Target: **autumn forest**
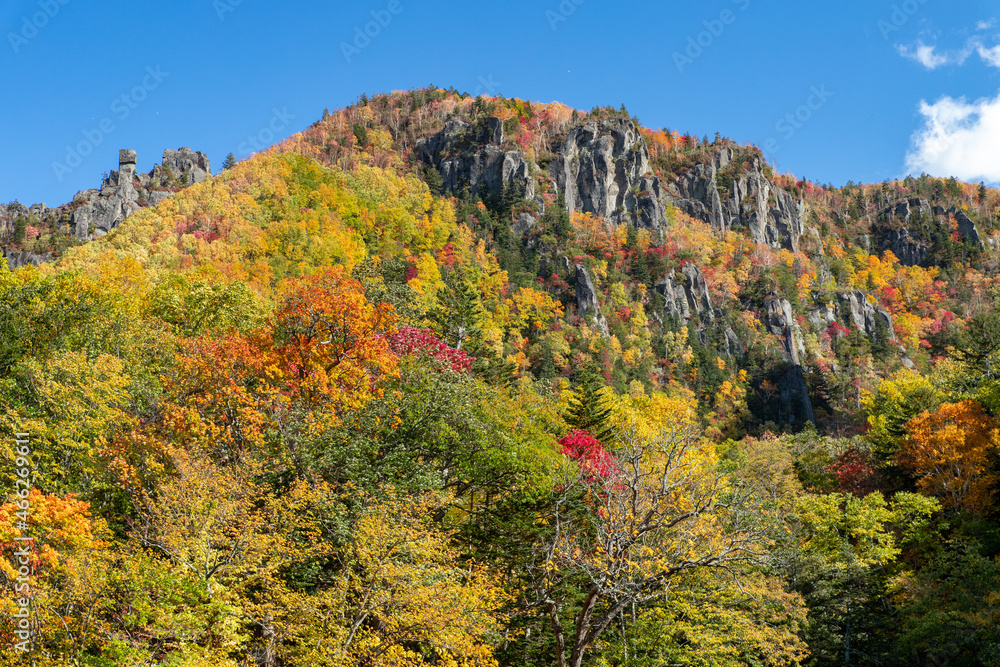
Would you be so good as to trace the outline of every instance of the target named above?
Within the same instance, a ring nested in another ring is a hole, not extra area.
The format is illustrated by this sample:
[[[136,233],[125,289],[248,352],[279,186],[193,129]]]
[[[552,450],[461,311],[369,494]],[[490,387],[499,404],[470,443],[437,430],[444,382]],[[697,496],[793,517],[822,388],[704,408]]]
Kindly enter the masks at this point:
[[[55,259],[0,273],[0,546],[0,664],[49,666],[390,667],[1000,666],[1000,190],[932,176],[832,187],[773,170],[755,146],[643,126],[625,107],[582,109],[431,88],[362,97],[351,107],[327,112],[307,130],[196,183],[172,182],[170,197],[145,205],[104,237],[80,241],[64,218],[0,217],[1,245]]]

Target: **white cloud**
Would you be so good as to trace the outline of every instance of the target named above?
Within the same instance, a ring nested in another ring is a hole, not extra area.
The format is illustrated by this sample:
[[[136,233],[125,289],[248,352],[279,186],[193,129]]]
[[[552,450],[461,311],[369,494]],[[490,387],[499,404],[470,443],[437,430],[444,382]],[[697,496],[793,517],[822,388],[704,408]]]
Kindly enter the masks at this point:
[[[1000,45],[988,48],[980,44],[976,47],[979,55],[987,65],[1000,68]]]
[[[964,98],[956,99],[946,96],[931,104],[921,100],[920,110],[926,124],[913,135],[911,148],[906,157],[907,172],[915,175],[924,172],[940,177],[953,176],[965,181],[986,181],[993,184],[1000,184],[1000,161],[997,157],[1000,152],[1000,92],[995,99],[983,99],[970,103]]]
[[[977,24],[977,30],[989,30],[993,28],[996,24],[996,20],[997,19],[993,18],[987,21],[979,21]]]
[[[962,65],[973,51],[971,45],[959,52],[937,52],[935,45],[926,45],[919,41],[913,48],[902,45],[897,47],[900,54],[905,57],[916,61],[928,69],[933,70],[941,66],[952,64]]]

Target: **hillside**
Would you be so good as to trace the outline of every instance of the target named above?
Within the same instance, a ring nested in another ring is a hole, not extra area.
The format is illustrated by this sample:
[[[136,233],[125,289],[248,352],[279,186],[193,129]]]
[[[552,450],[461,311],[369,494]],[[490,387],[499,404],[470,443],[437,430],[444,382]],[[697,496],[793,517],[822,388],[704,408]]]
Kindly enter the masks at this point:
[[[32,620],[46,664],[268,665],[993,665],[1000,653],[999,395],[1000,191],[931,176],[836,189],[774,172],[757,147],[645,128],[622,107],[591,110],[427,89],[361,98],[280,144],[213,175],[203,154],[170,151],[151,174],[136,174],[131,151],[101,186],[61,208],[1,206],[2,244],[17,270],[0,272],[0,420],[28,442],[6,440],[2,478],[12,489],[28,457],[35,486],[0,512],[0,541],[35,537]],[[7,568],[5,661],[16,665],[14,570]],[[31,520],[14,519],[24,497]]]

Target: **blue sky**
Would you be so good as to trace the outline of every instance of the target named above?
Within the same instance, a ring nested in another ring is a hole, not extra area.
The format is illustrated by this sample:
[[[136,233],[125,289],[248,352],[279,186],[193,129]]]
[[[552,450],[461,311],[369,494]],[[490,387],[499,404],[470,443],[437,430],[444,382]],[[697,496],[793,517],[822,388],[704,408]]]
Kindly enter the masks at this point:
[[[581,109],[624,103],[645,124],[712,136],[717,133],[763,146],[778,169],[824,183],[881,181],[914,170],[1000,184],[1000,9],[995,1],[848,0],[809,4],[758,0],[654,1],[626,0],[516,0],[504,3],[363,0],[349,3],[294,0],[176,0],[160,3],[85,2],[81,0],[8,0],[0,5],[0,69],[4,100],[0,108],[0,201],[64,203],[78,190],[95,186],[103,172],[117,167],[118,148],[137,148],[140,169],[149,170],[165,149],[186,146],[206,152],[217,169],[229,151],[241,156],[264,141],[283,138],[313,123],[324,111],[352,103],[360,94],[434,85],[541,101],[557,100]],[[375,37],[355,38],[367,28]]]

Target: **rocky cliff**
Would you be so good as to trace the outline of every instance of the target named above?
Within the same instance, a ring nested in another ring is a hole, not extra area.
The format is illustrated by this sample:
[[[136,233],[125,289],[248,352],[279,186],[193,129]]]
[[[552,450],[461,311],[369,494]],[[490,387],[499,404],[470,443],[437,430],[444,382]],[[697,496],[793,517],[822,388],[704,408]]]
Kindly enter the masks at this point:
[[[73,203],[78,205],[73,209],[71,222],[77,237],[82,240],[90,240],[102,236],[118,226],[125,219],[137,211],[144,205],[156,205],[179,188],[201,182],[211,175],[210,161],[204,154],[185,147],[176,151],[167,149],[164,153],[161,165],[156,165],[148,174],[136,173],[136,152],[132,150],[121,150],[119,158],[119,169],[111,172],[99,190],[88,190],[77,194]]]
[[[449,120],[442,131],[418,143],[416,151],[422,161],[440,172],[443,190],[454,195],[460,195],[465,187],[486,197],[501,197],[512,190],[527,199],[535,198],[534,184],[529,163],[520,150],[504,150],[505,141],[502,121],[496,118],[489,118],[477,127],[460,120]]]
[[[872,251],[891,251],[904,265],[919,266],[931,263],[940,258],[932,257],[935,240],[950,239],[956,231],[958,237],[974,248],[982,249],[984,245],[976,224],[965,212],[956,207],[932,206],[925,198],[911,198],[882,210],[872,230],[877,246]]]
[[[568,211],[597,214],[615,225],[630,222],[640,227],[653,229],[661,227],[665,220],[660,182],[650,171],[648,148],[638,129],[632,121],[621,117],[605,120],[590,122],[572,129],[548,169],[556,191],[564,196]]]
[[[148,173],[136,173],[137,156],[135,151],[126,149],[119,151],[119,168],[110,172],[98,188],[78,192],[72,202],[52,208],[40,203],[27,207],[16,202],[0,206],[0,234],[5,238],[14,239],[17,219],[30,220],[33,226],[44,225],[52,229],[67,228],[80,241],[88,241],[105,235],[143,207],[156,205],[181,188],[203,181],[211,175],[210,162],[206,155],[186,148],[164,151],[162,164],[156,166]],[[56,258],[52,253],[35,253],[12,247],[3,247],[0,252],[12,270],[21,266],[52,261]]]
[[[692,217],[703,220],[719,230],[745,229],[755,241],[777,248],[797,250],[799,238],[804,232],[804,203],[797,201],[786,191],[777,187],[766,177],[760,156],[755,154],[743,160],[735,160],[738,156],[732,148],[726,148],[715,153],[711,161],[697,166],[667,186],[667,200]]]

